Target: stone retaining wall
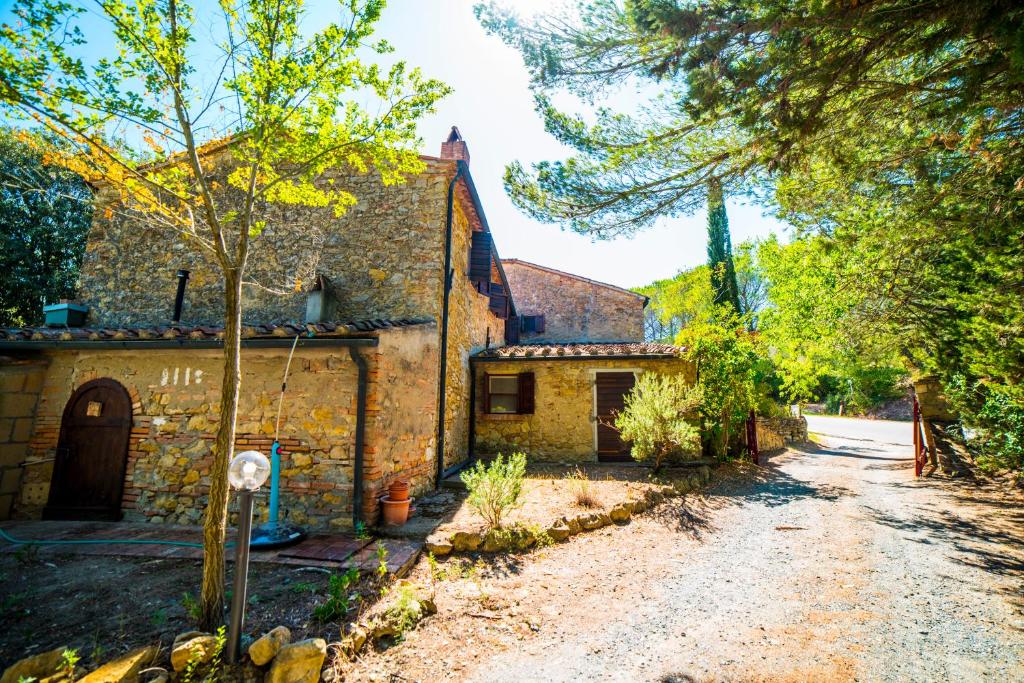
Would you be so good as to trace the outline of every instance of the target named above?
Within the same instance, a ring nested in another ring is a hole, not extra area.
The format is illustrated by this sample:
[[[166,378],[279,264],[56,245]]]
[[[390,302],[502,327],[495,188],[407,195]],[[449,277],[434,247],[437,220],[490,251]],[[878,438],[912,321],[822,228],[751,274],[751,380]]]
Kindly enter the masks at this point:
[[[757,417],[757,430],[758,446],[761,451],[779,450],[792,443],[805,443],[808,439],[807,418],[801,417],[775,417],[769,418]]]

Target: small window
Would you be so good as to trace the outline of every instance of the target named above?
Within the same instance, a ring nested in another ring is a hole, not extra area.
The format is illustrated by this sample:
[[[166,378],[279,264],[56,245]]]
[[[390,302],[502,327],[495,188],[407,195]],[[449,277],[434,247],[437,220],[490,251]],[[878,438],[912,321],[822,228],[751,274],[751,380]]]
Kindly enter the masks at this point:
[[[519,400],[519,382],[517,376],[490,376],[488,389],[489,403],[489,413],[517,413]]]
[[[530,371],[513,375],[493,375],[485,374],[485,412],[492,414],[533,414],[535,405],[534,397],[535,385],[534,374]]]

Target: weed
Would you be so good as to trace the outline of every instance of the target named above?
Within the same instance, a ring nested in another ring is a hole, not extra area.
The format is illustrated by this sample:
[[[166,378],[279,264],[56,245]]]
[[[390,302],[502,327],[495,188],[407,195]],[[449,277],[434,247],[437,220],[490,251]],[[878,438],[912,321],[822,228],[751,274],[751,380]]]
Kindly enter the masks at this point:
[[[364,522],[360,521],[356,522],[355,529],[355,536],[357,540],[368,540],[372,538]]]
[[[201,608],[198,601],[189,593],[187,592],[182,594],[182,605],[186,614],[191,621],[198,623],[201,617]]]
[[[197,678],[200,672],[201,660],[203,653],[198,646],[193,649],[180,679],[180,683],[192,683],[196,681],[200,683],[220,683],[223,674],[222,661],[222,656],[226,638],[225,626],[221,626],[216,630],[214,650],[208,664],[204,667],[205,673],[202,678]]]
[[[378,561],[378,565],[376,571],[379,579],[382,580],[386,578],[388,574],[387,560],[388,554],[388,550],[382,543],[378,543],[376,549],[376,553]]]
[[[316,592],[317,588],[316,584],[309,582],[296,582],[291,587],[291,591],[297,594],[312,593]]]
[[[567,484],[574,503],[579,506],[585,508],[594,508],[603,507],[601,502],[593,491],[589,477],[578,465],[574,470],[565,475],[565,480]]]
[[[386,611],[389,621],[395,628],[397,632],[396,638],[401,640],[406,632],[425,616],[422,601],[417,587],[413,584],[401,583],[394,592],[395,598],[393,603]]]
[[[165,607],[157,607],[150,616],[149,620],[152,625],[158,627],[163,627],[168,621],[167,611]]]
[[[358,568],[353,567],[343,574],[333,574],[329,577],[328,596],[326,600],[315,607],[313,612],[314,618],[321,622],[328,622],[345,616],[349,610],[353,599],[359,600],[359,593],[350,593],[351,589],[358,583],[360,575]]]
[[[75,670],[77,665],[81,658],[77,649],[64,649],[61,655],[61,661],[57,672],[62,675],[72,682],[75,680]]]
[[[17,563],[21,565],[30,565],[38,563],[38,546],[34,545],[23,545],[16,550],[13,554]]]
[[[35,677],[29,677],[19,676],[18,683],[38,683],[38,679]]]
[[[474,467],[466,470],[459,476],[468,489],[467,503],[493,528],[500,527],[503,518],[512,510],[519,506],[526,466],[526,456],[522,453],[515,453],[505,461],[500,453],[489,467],[479,460]]]

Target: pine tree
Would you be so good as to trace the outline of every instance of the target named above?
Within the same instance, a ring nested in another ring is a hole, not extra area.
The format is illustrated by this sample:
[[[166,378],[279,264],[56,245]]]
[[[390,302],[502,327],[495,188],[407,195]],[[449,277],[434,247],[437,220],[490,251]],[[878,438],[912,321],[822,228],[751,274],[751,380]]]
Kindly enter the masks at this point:
[[[732,255],[731,240],[721,184],[718,179],[714,178],[708,181],[708,262],[714,295],[714,303],[730,305],[737,314],[742,314],[739,299],[736,273]]]

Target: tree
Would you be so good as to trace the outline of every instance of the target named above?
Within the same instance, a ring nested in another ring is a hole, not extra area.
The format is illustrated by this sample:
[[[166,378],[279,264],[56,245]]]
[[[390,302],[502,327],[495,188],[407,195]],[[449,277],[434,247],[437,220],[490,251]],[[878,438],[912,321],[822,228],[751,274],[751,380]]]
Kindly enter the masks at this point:
[[[728,223],[721,185],[717,179],[710,179],[709,183],[708,196],[708,248],[708,265],[713,289],[715,293],[714,304],[731,306],[737,314],[742,314]]]
[[[42,305],[74,296],[91,215],[90,205],[91,192],[81,177],[58,166],[44,162],[48,142],[37,134],[0,128],[0,264],[4,276],[0,282],[0,326],[26,326],[42,324]]]
[[[227,466],[233,450],[240,377],[241,297],[251,243],[267,227],[271,205],[330,206],[339,216],[357,200],[348,189],[323,177],[332,167],[379,174],[387,185],[423,168],[416,152],[415,123],[448,89],[400,62],[385,72],[363,59],[392,51],[387,42],[369,42],[384,0],[346,0],[340,3],[340,18],[308,36],[302,27],[310,14],[300,0],[226,0],[201,14],[181,0],[97,0],[93,14],[106,23],[111,55],[87,64],[80,55],[87,40],[82,25],[84,10],[56,0],[21,0],[12,11],[18,22],[0,31],[0,102],[6,110],[41,124],[64,141],[54,161],[103,187],[105,219],[119,216],[159,230],[204,255],[222,275],[224,286],[224,345],[220,416],[214,443],[209,496],[204,523],[204,558],[200,626],[211,631],[223,618],[224,544],[228,501]],[[198,30],[204,22],[209,27],[224,27],[218,55],[212,60]],[[139,139],[145,152],[129,152],[104,142],[114,134]],[[364,109],[356,101],[376,98]]]
[[[654,472],[658,472],[667,460],[673,457],[693,458],[700,454],[700,431],[690,423],[698,414],[701,401],[700,389],[692,385],[684,377],[646,373],[638,378],[634,387],[626,397],[623,410],[615,417],[614,426],[620,433],[622,439],[631,444],[631,454],[634,459],[641,462],[650,461]]]

